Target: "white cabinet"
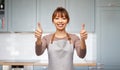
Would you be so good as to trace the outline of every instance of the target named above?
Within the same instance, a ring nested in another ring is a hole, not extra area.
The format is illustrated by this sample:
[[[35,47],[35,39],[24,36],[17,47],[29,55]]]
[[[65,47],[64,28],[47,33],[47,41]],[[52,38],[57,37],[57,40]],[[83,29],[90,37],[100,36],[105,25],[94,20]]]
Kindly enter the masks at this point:
[[[43,29],[43,32],[54,32],[55,30],[54,24],[52,22],[52,15],[55,9],[60,6],[65,7],[67,9],[70,16],[70,23],[68,25],[67,29],[69,32],[78,33],[80,32],[81,26],[84,22],[86,25],[86,30],[89,32],[93,32],[95,31],[94,28],[95,23],[94,22],[95,18],[94,20],[94,0],[8,0],[9,4],[7,5],[9,5],[8,10],[10,12],[6,13],[8,14],[7,18],[8,17],[7,21],[8,25],[8,31],[13,32],[32,32],[34,31],[36,27],[36,23],[39,22],[40,22]]]
[[[96,6],[99,7],[120,7],[120,0],[96,0]]]
[[[78,33],[80,32],[81,26],[84,22],[86,25],[86,30],[89,32],[94,32],[94,23],[95,25],[94,20],[94,0],[38,0],[38,11],[37,15],[38,17],[37,21],[40,21],[44,32],[51,32],[55,31],[55,28],[53,24],[52,23],[52,14],[55,9],[59,6],[65,7],[68,11],[70,18],[70,22],[67,27],[67,29],[69,32]]]
[[[98,46],[97,51],[97,57],[98,63],[100,63],[104,64],[104,69],[107,70],[119,70],[120,68],[120,60],[119,62],[120,56],[118,56],[119,51],[120,53],[119,48],[120,50],[119,44],[120,36],[119,38],[120,34],[120,30],[119,32],[120,28],[120,6],[119,8],[118,3],[120,3],[120,0],[100,0],[98,1],[97,2],[96,16],[99,16],[95,19],[97,19],[96,21],[97,25],[96,23],[97,27],[96,26],[97,30],[97,40],[98,44],[97,48]]]
[[[2,65],[0,65],[0,70],[2,70]]]
[[[35,30],[36,20],[37,20],[36,17],[37,19],[36,14],[36,0],[11,0],[10,5],[11,10],[9,14],[10,15],[9,22],[10,20],[9,31],[14,32],[30,32]]]
[[[43,32],[54,32],[55,30],[54,24],[52,22],[52,15],[55,9],[60,6],[65,7],[65,0],[37,0],[37,21],[40,22],[43,29]]]
[[[99,11],[99,22],[98,20],[100,31],[100,33],[101,37],[100,35],[101,39],[100,37],[101,45],[101,47],[102,51],[101,49],[102,52],[100,53],[105,55],[101,55],[101,58],[104,60],[101,60],[105,62],[103,63],[110,63],[108,64],[113,63],[111,64],[116,63],[120,63],[120,61],[116,61],[120,58],[118,55],[113,55],[118,53],[120,48],[119,47],[119,41],[120,37],[119,39],[120,33],[119,29],[120,23],[119,24],[120,20],[120,8],[100,8]],[[112,56],[108,54],[113,54]],[[109,49],[108,51],[107,49],[108,49]],[[107,51],[106,53],[106,49]]]
[[[94,15],[95,12],[94,9],[95,6],[94,5],[94,0],[67,0],[66,2],[66,6],[70,14],[70,19],[71,17],[70,22],[71,23],[67,26],[69,26],[68,30],[71,32],[78,32],[76,33],[80,32],[81,26],[83,23],[86,25],[86,30],[89,32],[94,32],[95,30],[94,31],[95,26],[94,28],[95,24],[94,20],[95,22]]]

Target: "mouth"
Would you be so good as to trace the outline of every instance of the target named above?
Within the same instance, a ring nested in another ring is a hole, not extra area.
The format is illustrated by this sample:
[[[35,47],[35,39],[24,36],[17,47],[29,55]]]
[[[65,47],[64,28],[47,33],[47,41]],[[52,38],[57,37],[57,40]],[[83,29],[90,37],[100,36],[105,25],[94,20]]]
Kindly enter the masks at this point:
[[[63,24],[57,24],[58,27],[63,27],[65,25]]]

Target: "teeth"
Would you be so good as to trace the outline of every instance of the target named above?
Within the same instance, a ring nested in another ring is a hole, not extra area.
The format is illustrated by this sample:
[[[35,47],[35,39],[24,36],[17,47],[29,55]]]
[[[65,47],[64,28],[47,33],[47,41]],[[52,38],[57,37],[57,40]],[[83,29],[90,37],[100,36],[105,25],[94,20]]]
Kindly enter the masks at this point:
[[[63,25],[62,24],[58,24],[58,26],[62,27]]]
[[[63,25],[58,25],[61,26]]]

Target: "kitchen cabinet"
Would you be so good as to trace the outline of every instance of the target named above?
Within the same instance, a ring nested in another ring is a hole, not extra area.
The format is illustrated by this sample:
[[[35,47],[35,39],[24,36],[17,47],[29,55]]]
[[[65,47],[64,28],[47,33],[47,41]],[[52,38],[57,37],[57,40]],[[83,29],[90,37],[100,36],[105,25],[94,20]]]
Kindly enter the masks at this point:
[[[32,66],[24,66],[25,67],[25,70],[28,70],[29,69],[29,70],[47,70],[48,69],[47,66],[34,66],[32,67]],[[89,69],[89,67],[80,66],[80,67],[74,67],[75,70],[93,70],[93,69]],[[0,66],[0,70],[3,70],[2,66]],[[18,69],[18,68],[14,68],[14,69]],[[19,69],[20,69],[20,68]],[[94,70],[95,70],[95,69]]]
[[[2,65],[0,65],[0,70],[2,70]]]
[[[5,22],[7,17],[7,8],[8,4],[7,6],[7,0],[0,0],[0,32],[6,32],[7,30],[7,22]]]
[[[47,66],[34,66],[34,70],[47,70],[48,69]],[[74,67],[75,70],[89,70],[89,68],[87,67],[82,66],[78,67]]]
[[[88,32],[94,32],[94,23],[95,25],[94,20],[94,0],[74,0],[76,1],[72,0],[39,0],[38,5],[38,21],[40,21],[44,32],[54,32],[55,30],[54,25],[52,23],[52,14],[55,9],[59,6],[65,7],[68,11],[70,17],[70,21],[68,25],[67,30],[69,32],[75,33],[79,33],[81,28],[81,26],[84,22],[86,24],[86,28]]]
[[[60,6],[65,7],[65,0],[38,0],[37,3],[37,10],[38,8],[37,13],[37,21],[40,22],[43,29],[43,32],[54,32],[55,30],[55,28],[52,22],[52,15],[55,9]]]
[[[75,70],[89,70],[89,67],[83,66],[79,66],[81,67],[74,67]]]
[[[41,22],[42,28],[43,26],[43,31],[45,28],[45,32],[52,32],[50,31],[54,30],[54,26],[52,24],[51,20],[52,14],[56,7],[60,6],[64,6],[65,8],[65,0],[9,0],[8,3],[9,3],[9,7],[8,18],[7,18],[9,26],[8,27],[8,31],[11,32],[33,32],[36,28],[36,24],[37,22]]]
[[[96,12],[97,10],[96,16],[100,16],[96,18],[97,28],[96,26],[97,30],[97,41],[98,45],[97,48],[98,46],[97,51],[97,62],[103,64],[104,66],[104,70],[119,70],[120,68],[120,60],[119,62],[120,56],[118,56],[119,50],[120,49],[119,44],[120,36],[119,38],[120,34],[120,27],[119,29],[120,23],[119,24],[120,20],[120,6],[117,4],[120,3],[120,0],[108,0],[102,1],[104,0],[100,0],[96,2],[97,6]]]
[[[120,7],[120,0],[96,0],[96,6],[99,7],[108,7],[112,6],[116,7]]]
[[[70,0],[6,0],[8,4],[6,15],[6,21],[5,19],[6,24],[5,25],[5,29],[0,29],[2,31],[6,30],[10,32],[32,32],[34,31],[36,27],[36,23],[39,22],[40,22],[43,29],[43,32],[47,33],[50,32],[54,32],[55,30],[54,24],[52,22],[52,15],[55,9],[60,6],[65,7],[67,9],[70,16],[70,21],[68,25],[67,30],[68,32],[79,33],[81,28],[81,26],[84,22],[86,26],[86,30],[89,32],[93,32],[95,31],[95,27],[94,27],[95,25],[94,20],[95,22],[94,15],[94,6],[95,8],[94,4],[94,0],[74,0],[76,1]]]
[[[66,0],[66,6],[69,12],[71,20],[70,19],[70,24],[68,24],[69,28],[67,29],[71,32],[75,32],[79,33],[81,29],[81,25],[84,24],[85,24],[85,29],[89,32],[95,32],[95,21],[94,23],[95,19],[94,14],[95,13],[94,9],[95,7],[95,3],[94,5],[95,1],[93,0],[74,0],[76,1],[72,0]]]
[[[12,32],[31,32],[35,30],[36,22],[36,17],[37,19],[36,14],[36,0],[11,0],[9,1],[10,3],[10,9],[11,9],[9,13],[9,17],[10,15],[9,20],[10,24],[9,27],[9,31]]]
[[[47,66],[34,66],[34,70],[47,70]]]
[[[74,70],[92,70],[96,70],[96,68],[92,69],[94,68],[89,69],[91,68],[88,66],[74,66]],[[47,66],[34,66],[34,70],[47,70],[48,69]]]

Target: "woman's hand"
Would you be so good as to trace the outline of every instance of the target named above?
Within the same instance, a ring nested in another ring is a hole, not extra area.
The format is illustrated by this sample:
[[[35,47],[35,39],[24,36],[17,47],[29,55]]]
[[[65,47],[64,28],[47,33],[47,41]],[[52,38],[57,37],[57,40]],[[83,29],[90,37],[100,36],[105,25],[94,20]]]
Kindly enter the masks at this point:
[[[81,40],[86,40],[87,38],[88,33],[87,32],[85,29],[85,24],[82,24],[82,31],[81,29],[80,34]]]
[[[37,24],[36,32],[35,30],[35,36],[36,38],[41,40],[42,35],[42,31],[43,32],[39,21]]]

